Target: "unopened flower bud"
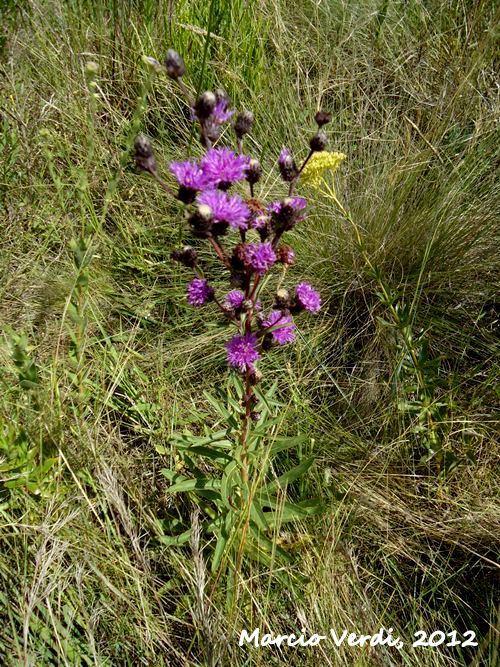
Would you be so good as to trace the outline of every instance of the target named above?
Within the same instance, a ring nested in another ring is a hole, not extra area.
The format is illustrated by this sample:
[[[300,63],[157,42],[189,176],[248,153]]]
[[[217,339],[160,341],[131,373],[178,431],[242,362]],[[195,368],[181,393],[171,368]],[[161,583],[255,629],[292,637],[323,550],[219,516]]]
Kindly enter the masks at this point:
[[[152,173],[156,172],[156,162],[151,142],[146,136],[141,134],[136,139],[134,143],[134,157],[137,167],[145,171]]]
[[[98,74],[99,68],[99,64],[94,61],[87,61],[85,65],[85,70],[86,74],[90,77],[94,77]]]
[[[289,245],[283,244],[277,249],[276,253],[277,257],[277,261],[286,265],[290,265],[294,264],[295,260],[295,252]]]
[[[238,139],[242,139],[244,135],[248,133],[253,125],[254,117],[253,113],[249,111],[241,111],[237,116],[234,124],[234,128],[236,135]]]
[[[260,178],[262,173],[262,169],[260,164],[258,160],[253,157],[249,162],[245,170],[246,179],[250,184],[254,184],[258,182]]]
[[[177,79],[183,76],[185,72],[185,65],[183,60],[179,53],[173,49],[168,49],[165,60],[165,66],[168,76],[173,79]]]
[[[242,303],[241,307],[242,311],[246,312],[251,310],[254,306],[253,301],[250,299],[245,299]]]
[[[205,91],[197,100],[194,106],[194,110],[198,119],[203,120],[207,119],[213,111],[217,101],[214,93],[210,91]]]
[[[291,182],[295,180],[299,174],[298,169],[294,160],[288,149],[283,148],[280,153],[278,164],[280,172],[282,179],[286,182]]]
[[[215,122],[211,122],[210,119],[207,119],[204,124],[204,132],[202,132],[200,136],[200,140],[203,146],[207,148],[206,141],[207,139],[214,143],[219,139],[221,132],[221,125]]]
[[[281,288],[276,291],[276,305],[278,309],[287,309],[290,307],[291,301],[290,295],[287,289]]]
[[[318,133],[313,136],[310,141],[310,147],[312,151],[317,152],[323,151],[326,148],[328,141],[326,134],[322,131],[318,131]]]
[[[315,120],[319,128],[320,128],[324,125],[330,122],[332,118],[332,114],[328,112],[322,111],[318,111],[315,116]]]
[[[219,88],[215,90],[215,92],[216,102],[220,102],[224,101],[228,103],[230,102],[229,97],[226,92],[226,91],[221,88]]]
[[[202,204],[195,210],[189,218],[189,222],[193,229],[193,233],[199,238],[207,238],[211,232],[213,215],[212,210],[209,206]]]
[[[251,385],[254,386],[259,383],[262,379],[263,375],[261,371],[256,368],[253,368],[249,375],[249,380]]]
[[[157,60],[151,56],[143,55],[142,57],[142,61],[147,65],[153,68],[157,71],[161,71],[162,69],[161,63]]]
[[[198,257],[196,252],[191,246],[187,246],[180,250],[174,250],[171,254],[171,258],[175,261],[177,261],[187,267],[192,268],[196,265]]]

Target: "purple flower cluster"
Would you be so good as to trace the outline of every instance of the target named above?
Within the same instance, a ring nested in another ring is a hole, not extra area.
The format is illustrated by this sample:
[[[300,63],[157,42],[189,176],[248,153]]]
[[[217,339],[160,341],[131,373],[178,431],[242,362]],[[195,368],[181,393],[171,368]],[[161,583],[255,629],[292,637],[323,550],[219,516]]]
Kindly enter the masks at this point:
[[[177,180],[180,186],[196,191],[205,189],[209,184],[209,180],[203,169],[197,164],[191,161],[184,161],[182,162],[172,162],[170,165],[170,170]]]
[[[238,153],[225,146],[212,146],[221,138],[221,126],[231,120],[235,112],[231,109],[228,97],[222,90],[202,92],[194,101],[181,80],[185,72],[184,62],[176,51],[169,50],[165,64],[167,74],[179,83],[188,100],[193,120],[199,123],[201,144],[206,149],[202,159],[171,162],[169,169],[179,186],[177,198],[187,205],[193,205],[186,216],[194,238],[208,240],[215,254],[228,272],[232,289],[220,300],[216,298],[215,291],[201,273],[201,257],[195,249],[188,246],[172,253],[172,258],[194,271],[196,275],[188,285],[186,297],[189,305],[202,306],[212,301],[238,331],[225,345],[229,365],[247,376],[247,408],[255,397],[252,387],[261,375],[254,365],[273,344],[283,345],[295,342],[296,325],[292,317],[303,311],[317,313],[321,306],[321,296],[308,282],[299,282],[293,295],[281,287],[275,293],[273,308],[264,316],[258,312],[263,308],[258,293],[263,287],[262,277],[277,263],[281,265],[284,278],[288,268],[295,263],[295,253],[292,247],[281,242],[283,234],[305,219],[306,199],[296,195],[296,188],[304,168],[312,153],[324,150],[327,138],[321,128],[332,118],[326,111],[316,114],[317,132],[309,142],[310,152],[299,168],[290,150],[282,147],[277,162],[282,180],[287,183],[288,195],[281,200],[262,202],[253,190],[263,174],[260,161],[243,153],[243,140],[251,129],[254,118],[249,110],[240,111],[232,122]],[[135,141],[136,163],[142,170],[151,173],[168,192],[170,187],[159,178],[151,142],[142,136]],[[229,229],[237,230],[239,238],[232,250],[226,247],[223,237]],[[247,199],[229,190],[235,184],[244,180],[250,192]]]
[[[263,243],[248,243],[244,249],[244,264],[253,272],[262,275],[268,271],[274,264],[277,258],[271,243],[267,242]]]
[[[279,310],[273,310],[267,318],[262,322],[262,326],[266,328],[276,327],[271,332],[273,340],[281,345],[293,342],[295,341],[295,335],[294,331],[296,327],[291,316],[283,313]]]
[[[305,198],[297,196],[289,197],[282,201],[275,201],[268,205],[268,211],[277,215],[281,214],[286,207],[287,207],[295,211],[303,210],[307,206],[307,201]]]
[[[227,307],[235,310],[240,309],[245,299],[245,295],[243,291],[239,290],[233,290],[227,294],[225,298],[224,303]]]
[[[248,229],[248,221],[250,217],[250,211],[248,207],[237,194],[230,195],[224,191],[218,190],[206,190],[198,196],[197,201],[201,204],[206,205],[211,209],[214,223],[228,223],[232,228],[244,230]]]
[[[208,284],[207,280],[198,278],[195,278],[189,283],[187,291],[187,300],[190,305],[199,306],[204,305],[210,301],[213,300],[215,292]]]
[[[209,180],[210,185],[226,189],[235,182],[245,179],[245,169],[248,163],[248,158],[243,155],[236,155],[233,151],[228,148],[210,148],[201,162],[201,167]]]
[[[302,309],[312,312],[319,312],[321,305],[321,298],[319,293],[307,282],[301,282],[296,287],[295,293],[297,305]]]
[[[185,201],[180,193],[179,198],[187,204],[194,200],[194,196],[197,192],[207,189],[219,188],[226,191],[232,184],[245,178],[245,169],[248,163],[248,158],[243,155],[237,155],[228,148],[210,148],[199,164],[193,161],[171,162],[170,170],[178,182],[181,189],[189,191],[193,195],[191,201]]]
[[[249,332],[243,335],[235,334],[225,345],[227,356],[228,364],[232,367],[236,368],[242,372],[248,371],[254,369],[254,364],[260,357],[257,347],[257,337]]]

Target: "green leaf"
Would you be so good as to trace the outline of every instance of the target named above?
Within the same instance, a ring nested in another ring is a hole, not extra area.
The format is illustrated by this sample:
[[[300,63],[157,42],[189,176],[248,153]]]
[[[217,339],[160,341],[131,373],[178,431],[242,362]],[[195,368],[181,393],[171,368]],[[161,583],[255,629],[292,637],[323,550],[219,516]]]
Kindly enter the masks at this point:
[[[220,489],[221,484],[220,480],[208,478],[200,478],[196,479],[185,479],[174,484],[166,490],[169,493],[176,493],[190,491],[214,491]]]
[[[220,416],[227,420],[230,416],[229,412],[226,408],[218,399],[214,397],[205,390],[203,393],[205,397],[212,406]]]
[[[265,519],[271,529],[273,529],[283,524],[299,520],[322,513],[324,509],[323,505],[319,499],[312,499],[296,503],[285,502],[276,512],[263,512]]]
[[[217,541],[211,564],[211,570],[213,574],[218,570],[220,563],[232,534],[234,526],[238,518],[238,514],[231,512],[227,512],[221,525],[215,532]]]
[[[188,542],[191,538],[192,532],[192,527],[184,532],[178,535],[172,536],[163,535],[158,538],[161,543],[167,546],[180,546]]]
[[[272,566],[273,562],[272,556],[277,556],[285,562],[291,562],[291,558],[290,555],[269,538],[251,521],[250,524],[250,534],[246,544],[246,550],[252,555],[257,556],[257,560],[268,566]]]
[[[288,471],[266,486],[266,490],[269,492],[273,492],[291,483],[304,475],[314,462],[315,457],[309,457],[301,462],[301,463]]]
[[[221,482],[221,497],[222,501],[229,511],[234,511],[234,500],[231,504],[231,500],[234,494],[234,489],[241,487],[241,478],[237,461],[232,460],[225,468]]]
[[[293,436],[289,437],[283,436],[276,437],[273,444],[270,449],[270,455],[273,456],[278,453],[289,449],[297,446],[309,440],[309,437],[305,435],[299,436]]]
[[[189,433],[174,434],[171,439],[174,444],[179,448],[184,447],[212,445],[226,449],[229,449],[233,447],[233,443],[227,439],[227,430],[221,430],[204,436],[200,436]]]
[[[209,447],[199,446],[193,446],[188,449],[190,454],[195,454],[209,459],[215,462],[222,463],[227,463],[227,461],[232,459],[231,455],[223,451],[218,451]]]
[[[270,528],[268,521],[269,514],[264,513],[258,503],[255,497],[250,507],[251,513],[251,518],[255,523],[258,528],[263,531],[268,531]]]

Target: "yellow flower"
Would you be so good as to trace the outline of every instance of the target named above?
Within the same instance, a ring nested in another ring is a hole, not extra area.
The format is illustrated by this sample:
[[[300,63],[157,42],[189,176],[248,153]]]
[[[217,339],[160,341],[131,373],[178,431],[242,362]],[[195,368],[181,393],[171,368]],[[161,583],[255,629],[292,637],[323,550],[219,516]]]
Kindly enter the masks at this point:
[[[301,176],[301,183],[312,187],[316,189],[320,188],[324,179],[324,174],[326,170],[331,171],[333,175],[343,159],[347,158],[345,154],[337,152],[321,151],[313,154],[302,171]]]

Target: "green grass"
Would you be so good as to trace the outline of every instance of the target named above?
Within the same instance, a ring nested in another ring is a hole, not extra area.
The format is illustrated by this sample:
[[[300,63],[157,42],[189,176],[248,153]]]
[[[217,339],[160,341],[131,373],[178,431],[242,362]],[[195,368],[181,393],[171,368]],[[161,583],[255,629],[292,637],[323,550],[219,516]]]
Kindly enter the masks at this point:
[[[469,1],[255,2],[43,2],[34,1],[1,8],[0,201],[3,208],[0,265],[0,544],[0,658],[5,665],[196,665],[357,665],[488,666],[498,662],[498,470],[499,284],[498,99],[495,84],[495,3]],[[365,250],[391,290],[412,306],[412,331],[424,331],[431,359],[440,359],[436,396],[448,406],[441,427],[445,447],[460,463],[446,478],[421,463],[422,443],[411,419],[396,406],[408,393],[408,378],[397,369],[401,354],[384,306],[349,225],[324,197],[312,193],[310,218],[290,236],[299,260],[286,277],[291,286],[302,276],[320,287],[326,305],[317,319],[304,322],[296,346],[267,355],[262,365],[266,383],[279,380],[284,433],[308,436],[302,453],[317,457],[312,472],[289,492],[297,498],[322,497],[327,510],[322,517],[276,531],[280,543],[294,559],[290,570],[308,580],[292,592],[281,588],[272,572],[245,563],[241,608],[228,615],[225,580],[212,589],[209,573],[202,604],[197,596],[208,551],[163,545],[160,539],[169,520],[181,518],[187,528],[194,519],[187,501],[173,501],[160,470],[179,463],[169,443],[173,432],[217,423],[203,390],[225,382],[224,327],[184,304],[186,273],[168,260],[172,248],[187,238],[181,208],[145,177],[134,174],[125,152],[139,129],[151,137],[165,173],[168,160],[198,151],[178,89],[163,77],[150,82],[140,56],[161,57],[170,45],[184,54],[192,88],[223,86],[239,108],[252,108],[257,119],[249,144],[266,169],[260,195],[282,192],[274,162],[283,144],[305,156],[315,110],[326,107],[335,114],[328,131],[332,148],[348,155],[336,177],[338,194],[362,232]],[[242,628],[274,632],[343,630],[374,632],[383,624],[408,640],[403,652],[341,648],[240,650],[237,640]],[[479,649],[412,649],[409,641],[416,630],[476,631]],[[92,239],[88,288],[79,296],[70,242],[85,233]],[[89,93],[84,71],[88,60],[99,64],[95,100]],[[11,489],[5,482],[20,472],[30,482]],[[13,359],[13,345],[23,333],[24,354]],[[79,357],[72,354],[72,336],[79,336]],[[56,461],[46,474],[39,468],[51,457]],[[31,390],[21,387],[22,378],[35,382]]]

